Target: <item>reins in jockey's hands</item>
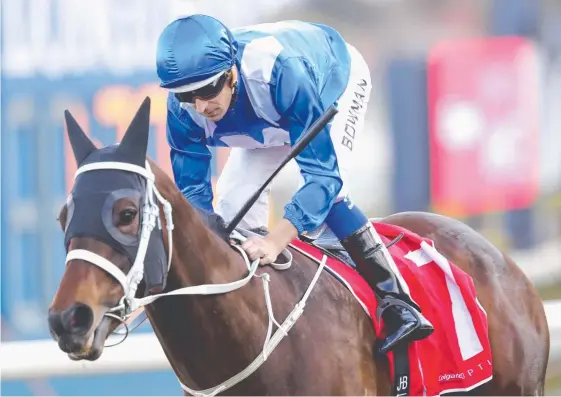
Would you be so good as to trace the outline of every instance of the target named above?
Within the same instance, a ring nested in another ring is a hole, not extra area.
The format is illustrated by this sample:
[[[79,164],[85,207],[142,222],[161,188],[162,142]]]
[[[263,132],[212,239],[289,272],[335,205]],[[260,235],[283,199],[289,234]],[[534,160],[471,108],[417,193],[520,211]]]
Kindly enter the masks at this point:
[[[298,236],[298,232],[294,225],[289,221],[283,217],[278,223],[272,231],[266,237],[255,236],[251,236],[242,244],[242,248],[246,251],[251,260],[260,259],[260,264],[264,265],[272,263],[276,260],[278,256],[288,245],[292,240]]]

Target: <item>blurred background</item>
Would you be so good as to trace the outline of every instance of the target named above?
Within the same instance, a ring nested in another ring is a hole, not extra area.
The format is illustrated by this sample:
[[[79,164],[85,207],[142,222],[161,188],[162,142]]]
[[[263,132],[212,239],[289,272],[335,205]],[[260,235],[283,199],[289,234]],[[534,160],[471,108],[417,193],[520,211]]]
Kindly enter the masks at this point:
[[[512,256],[538,287],[544,300],[561,299],[561,38],[561,1],[557,0],[273,0],[118,0],[77,1],[73,0],[1,0],[1,342],[49,338],[46,315],[64,268],[63,235],[56,219],[70,187],[76,167],[64,135],[63,110],[70,109],[91,137],[104,146],[119,140],[146,94],[153,100],[150,156],[169,172],[169,151],[165,138],[165,92],[158,87],[155,71],[155,44],[163,27],[177,17],[193,13],[209,13],[232,27],[294,18],[331,25],[361,51],[371,68],[373,89],[351,186],[355,201],[373,218],[408,210],[432,211],[462,219]],[[171,370],[113,375],[71,376],[2,381],[3,395],[176,395],[182,392]],[[271,225],[282,215],[284,206],[297,186],[297,168],[292,164],[275,180],[271,205]],[[558,361],[549,367],[547,394],[561,393],[561,373]],[[221,149],[214,153],[213,175],[216,179],[229,152]],[[136,332],[152,332],[147,323]]]

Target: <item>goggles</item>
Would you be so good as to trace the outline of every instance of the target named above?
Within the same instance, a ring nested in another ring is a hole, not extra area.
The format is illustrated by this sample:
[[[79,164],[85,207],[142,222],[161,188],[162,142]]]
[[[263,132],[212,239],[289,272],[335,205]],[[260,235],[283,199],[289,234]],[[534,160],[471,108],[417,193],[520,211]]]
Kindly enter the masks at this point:
[[[196,98],[204,100],[208,100],[213,98],[217,96],[222,90],[231,73],[232,72],[228,71],[220,75],[220,76],[210,83],[199,88],[190,91],[184,92],[175,92],[174,95],[180,102],[185,103],[194,103]]]

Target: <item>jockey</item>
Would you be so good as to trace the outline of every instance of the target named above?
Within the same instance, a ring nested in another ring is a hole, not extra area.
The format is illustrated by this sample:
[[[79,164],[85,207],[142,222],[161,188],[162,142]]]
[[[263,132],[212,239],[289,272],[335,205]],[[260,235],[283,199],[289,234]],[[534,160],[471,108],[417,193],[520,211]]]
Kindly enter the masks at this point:
[[[409,291],[389,253],[364,213],[351,201],[345,182],[352,178],[353,153],[362,130],[371,88],[369,68],[360,53],[343,39],[337,31],[324,25],[292,21],[264,24],[230,30],[217,20],[207,15],[194,15],[173,21],[165,28],[158,41],[157,54],[157,71],[162,87],[169,91],[167,103],[167,139],[171,149],[171,162],[176,184],[188,200],[198,209],[222,216],[225,221],[230,221],[247,200],[265,181],[285,158],[291,146],[330,105],[335,103],[339,111],[331,123],[322,130],[295,159],[300,169],[300,187],[286,207],[283,218],[265,237],[250,237],[242,245],[252,260],[260,259],[261,264],[271,263],[296,236],[319,230],[326,225],[336,235],[380,300],[391,303],[382,315],[390,330],[379,350],[384,354],[400,342],[423,339],[433,332],[432,326],[409,295]],[[271,189],[266,189],[239,225],[251,229],[266,227],[268,220],[268,196]],[[216,186],[217,208],[213,209],[213,193],[210,180],[211,146],[231,147],[230,153]]]

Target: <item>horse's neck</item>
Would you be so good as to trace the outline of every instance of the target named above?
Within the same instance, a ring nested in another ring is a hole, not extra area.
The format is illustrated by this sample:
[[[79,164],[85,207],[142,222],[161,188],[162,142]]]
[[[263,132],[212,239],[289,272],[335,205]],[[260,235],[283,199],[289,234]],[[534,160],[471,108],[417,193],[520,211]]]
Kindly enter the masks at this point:
[[[190,387],[199,387],[191,381],[191,377],[204,386],[215,381],[215,377],[223,380],[231,376],[232,361],[240,366],[255,355],[255,346],[246,340],[252,329],[265,329],[266,314],[264,304],[260,308],[255,305],[256,297],[263,297],[262,284],[254,280],[242,288],[230,293],[208,296],[189,296],[165,297],[155,302],[148,309],[152,325],[172,365],[182,381]],[[197,285],[230,283],[241,279],[246,276],[248,271],[240,254],[229,246],[221,237],[207,226],[199,214],[175,188],[165,184],[159,190],[172,204],[174,226],[172,264],[168,278],[166,291]]]
[[[373,395],[376,390],[376,382],[368,377],[377,367],[371,360],[371,347],[375,341],[372,331],[366,334],[367,340],[363,341],[364,330],[371,330],[371,320],[358,304],[352,304],[333,288],[334,281],[324,277],[319,279],[314,292],[316,307],[299,319],[299,335],[283,345],[284,355],[279,352],[268,357],[267,365],[244,381],[235,392],[242,395],[289,394],[309,394],[310,390],[318,390],[324,394],[356,394],[365,390]],[[233,292],[214,296],[181,296],[165,297],[146,307],[153,328],[171,364],[182,383],[191,388],[200,390],[215,386],[247,366],[262,350],[268,319],[262,281],[253,278],[246,286]],[[157,189],[172,203],[174,213],[173,256],[172,268],[168,277],[167,291],[193,285],[236,282],[247,275],[247,269],[239,254],[205,224],[197,212],[183,197],[168,178],[160,172],[156,179],[169,181]],[[270,291],[278,321],[283,319],[292,309],[308,286],[318,267],[302,256],[293,272],[274,276],[275,287]],[[349,347],[349,359],[346,352],[341,353],[336,349],[327,349],[329,360],[325,360],[324,346],[334,346],[342,341]],[[315,387],[310,387],[310,368],[321,376],[315,378]],[[342,380],[339,389],[337,383],[342,373],[351,376],[350,381]],[[278,376],[289,380],[279,382]],[[361,364],[357,371],[356,362]],[[389,388],[381,392],[389,393]]]
[[[152,161],[148,160],[155,176],[156,186],[161,195],[170,202],[172,209],[172,214],[174,226],[173,237],[173,252],[167,254],[172,256],[172,270],[170,276],[178,278],[177,282],[185,286],[203,283],[217,283],[224,282],[237,274],[242,274],[245,268],[241,256],[234,251],[223,238],[209,228],[202,219],[200,214],[186,199],[166,173]],[[160,213],[163,224],[167,225],[162,206],[160,204]],[[164,238],[166,250],[168,246],[167,233]]]
[[[241,275],[246,268],[243,264],[241,256],[228,245],[225,240],[205,224],[198,211],[182,197],[176,197],[172,204],[174,225],[172,263],[173,270],[172,275],[178,278],[178,283],[188,285],[224,283],[228,280],[232,281],[233,277]]]

